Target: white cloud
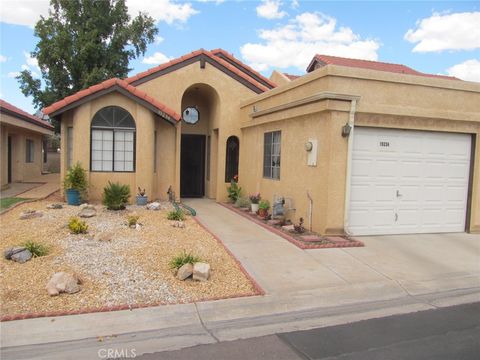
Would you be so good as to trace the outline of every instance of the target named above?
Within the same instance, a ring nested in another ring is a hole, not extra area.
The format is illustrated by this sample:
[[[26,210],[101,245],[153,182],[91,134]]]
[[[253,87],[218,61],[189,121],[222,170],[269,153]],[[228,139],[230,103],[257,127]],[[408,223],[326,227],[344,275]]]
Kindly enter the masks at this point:
[[[6,56],[0,55],[0,63],[6,62],[8,60]]]
[[[156,52],[151,56],[149,57],[145,57],[142,61],[142,63],[148,64],[152,64],[156,65],[164,63],[169,61],[173,58],[167,56],[160,52]]]
[[[20,72],[8,72],[7,75],[8,78],[15,78],[20,75]]]
[[[480,12],[463,12],[465,13],[442,14],[435,13],[430,17],[417,22],[416,29],[409,29],[403,38],[412,43],[417,43],[413,50],[415,52],[431,52],[449,50],[472,50],[480,47]]]
[[[453,66],[447,69],[447,74],[467,81],[473,81],[480,82],[480,61],[477,59],[471,59],[461,63]]]
[[[33,28],[36,22],[40,19],[40,15],[44,16],[48,15],[49,4],[49,0],[2,0],[2,3],[0,7],[0,21],[6,23],[18,25],[28,26]]]
[[[300,0],[292,0],[291,3],[291,8],[296,9],[298,8],[300,4],[299,1]]]
[[[205,3],[215,3],[215,5],[217,5],[221,4],[225,2],[225,0],[197,0],[198,2]]]
[[[260,71],[264,71],[271,67],[284,68],[293,66],[303,71],[316,53],[372,60],[377,60],[377,51],[380,45],[376,40],[363,40],[348,27],[336,27],[336,19],[317,12],[313,13],[306,12],[289,21],[286,25],[267,30],[260,30],[259,37],[264,41],[260,43],[248,43],[242,46],[240,50],[243,57],[251,66]]]
[[[163,42],[164,40],[165,39],[161,36],[157,35],[156,37],[155,35],[154,43],[157,45]]]
[[[262,17],[268,19],[280,19],[287,15],[288,14],[284,11],[280,11],[280,7],[282,4],[280,0],[262,0],[262,3],[258,6],[256,8],[257,16]]]
[[[192,16],[199,12],[195,9],[194,9],[191,3],[179,3],[174,0],[128,0],[126,1],[129,11],[129,12],[132,17],[137,16],[139,12],[146,12],[158,22],[165,22],[168,24],[172,24],[176,22],[184,23]]]

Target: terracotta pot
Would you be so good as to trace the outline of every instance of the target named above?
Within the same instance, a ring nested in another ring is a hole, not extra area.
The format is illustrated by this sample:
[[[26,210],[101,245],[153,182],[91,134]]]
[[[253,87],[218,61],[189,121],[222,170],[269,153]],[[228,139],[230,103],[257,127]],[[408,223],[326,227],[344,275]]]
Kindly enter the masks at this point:
[[[259,209],[258,211],[258,215],[263,218],[264,218],[268,215],[268,211],[264,209]]]

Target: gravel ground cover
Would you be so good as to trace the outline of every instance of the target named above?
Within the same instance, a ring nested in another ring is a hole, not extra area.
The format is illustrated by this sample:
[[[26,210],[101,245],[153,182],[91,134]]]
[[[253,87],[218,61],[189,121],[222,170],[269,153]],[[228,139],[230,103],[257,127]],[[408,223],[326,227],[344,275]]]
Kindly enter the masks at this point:
[[[48,246],[50,251],[47,256],[35,258],[23,264],[3,259],[0,260],[0,284],[1,315],[69,311],[115,305],[140,304],[179,303],[217,298],[256,295],[255,287],[219,242],[192,219],[188,217],[183,228],[172,227],[172,222],[166,219],[168,209],[155,211],[136,206],[129,206],[123,211],[107,211],[101,204],[96,204],[97,215],[85,220],[89,227],[88,234],[71,235],[66,225],[69,218],[78,214],[79,207],[64,205],[63,209],[46,209],[47,205],[60,201],[57,194],[43,201],[23,204],[0,216],[0,238],[1,250],[32,240]],[[211,277],[207,282],[181,281],[176,279],[168,264],[172,257],[185,250],[196,254],[211,265]],[[64,294],[54,297],[48,295],[45,287],[52,274],[60,271],[75,273],[82,279],[81,292],[74,294]],[[21,212],[28,209],[43,211],[44,216],[26,220],[19,220]],[[136,213],[142,226],[137,230],[128,227],[126,223],[128,214]],[[100,241],[94,238],[97,233],[111,233],[112,241]],[[165,207],[171,206],[166,202]]]

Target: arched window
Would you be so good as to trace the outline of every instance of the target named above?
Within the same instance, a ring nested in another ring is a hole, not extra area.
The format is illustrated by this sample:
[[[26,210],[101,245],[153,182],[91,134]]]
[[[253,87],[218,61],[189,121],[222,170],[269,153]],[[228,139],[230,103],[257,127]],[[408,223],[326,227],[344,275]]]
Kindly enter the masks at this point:
[[[118,172],[131,172],[135,171],[135,132],[136,128],[134,119],[129,112],[122,108],[117,106],[109,106],[99,110],[94,116],[91,123],[91,171]]]
[[[230,182],[235,175],[238,175],[239,153],[239,139],[235,136],[231,136],[227,139],[226,146],[226,155],[225,178],[225,182]]]

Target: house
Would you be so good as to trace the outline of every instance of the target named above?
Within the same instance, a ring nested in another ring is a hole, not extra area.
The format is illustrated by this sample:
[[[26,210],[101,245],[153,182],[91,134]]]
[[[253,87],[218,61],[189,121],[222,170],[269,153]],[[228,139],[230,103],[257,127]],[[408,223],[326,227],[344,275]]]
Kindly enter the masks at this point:
[[[317,55],[312,60],[305,75],[297,77],[278,73],[269,80],[222,49],[209,51],[201,49],[124,80],[112,79],[79,92],[47,107],[43,112],[60,120],[62,136],[61,173],[77,160],[89,171],[90,197],[98,201],[108,180],[129,184],[132,189],[145,188],[150,198],[167,198],[167,190],[171,185],[177,197],[205,197],[222,201],[226,200],[226,189],[232,177],[237,174],[245,194],[259,191],[265,200],[285,199],[287,216],[296,222],[301,217],[305,219],[305,225],[322,234],[389,234],[448,232],[480,232],[480,153],[478,144],[480,129],[480,85],[445,76],[425,74],[402,65]]]
[[[18,108],[3,100],[0,100],[0,128],[1,164],[1,189],[7,188],[9,183],[16,182],[27,182],[41,175],[44,161],[46,162],[43,150],[44,141],[46,136],[53,135],[54,129],[51,124]]]

